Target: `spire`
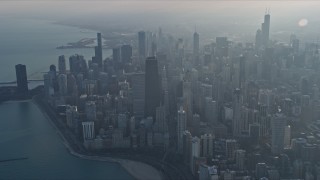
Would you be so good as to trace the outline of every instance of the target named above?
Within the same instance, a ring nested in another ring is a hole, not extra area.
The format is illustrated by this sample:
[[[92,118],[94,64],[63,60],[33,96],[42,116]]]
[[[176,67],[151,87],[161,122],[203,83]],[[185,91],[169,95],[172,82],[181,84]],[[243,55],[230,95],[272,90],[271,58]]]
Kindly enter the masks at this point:
[[[268,8],[266,8],[265,13],[265,15],[269,15],[270,13],[270,7]]]

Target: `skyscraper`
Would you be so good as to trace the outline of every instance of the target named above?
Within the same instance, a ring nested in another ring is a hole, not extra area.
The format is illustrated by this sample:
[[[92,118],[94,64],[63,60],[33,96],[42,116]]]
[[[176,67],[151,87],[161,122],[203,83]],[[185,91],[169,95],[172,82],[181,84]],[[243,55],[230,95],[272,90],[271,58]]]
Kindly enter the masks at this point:
[[[54,94],[54,91],[51,83],[51,79],[49,73],[45,73],[47,74],[44,74],[43,78],[44,80],[44,92],[46,97],[49,97]]]
[[[65,74],[66,72],[66,62],[65,57],[66,56],[63,55],[59,56],[58,63],[58,67],[59,73]]]
[[[205,112],[205,118],[208,124],[213,125],[217,123],[218,122],[217,103],[217,102],[211,99],[213,98],[209,97],[205,97],[205,102],[204,106]]]
[[[120,47],[117,47],[113,48],[113,59],[114,63],[120,63],[121,58],[120,55],[121,57],[120,51]]]
[[[242,55],[241,54],[239,61],[239,86],[242,89],[244,89],[244,87],[246,80],[246,58]]]
[[[70,128],[76,128],[78,123],[79,115],[77,108],[77,106],[75,106],[67,105],[66,108],[66,118],[67,126]]]
[[[102,42],[101,33],[97,33],[97,41],[98,47],[101,47],[102,49]]]
[[[246,151],[244,150],[238,149],[240,150],[236,150],[235,152],[235,156],[237,168],[239,170],[245,170],[245,159]]]
[[[26,66],[21,64],[19,64],[15,66],[16,73],[17,89],[18,93],[24,94],[28,92],[28,84],[27,77]]]
[[[268,12],[266,15],[265,13],[264,19],[264,23],[262,23],[262,41],[263,45],[267,46],[266,45],[268,44],[269,40],[270,23],[270,15]]]
[[[194,114],[192,120],[192,124],[193,132],[192,132],[194,135],[199,136],[200,134],[200,115],[198,114]]]
[[[70,72],[76,75],[79,73],[81,73],[86,74],[87,72],[87,66],[86,61],[82,55],[75,54],[75,55],[70,56],[69,58],[69,62]]]
[[[92,121],[84,121],[86,122],[82,122],[83,130],[83,139],[86,140],[94,139],[95,137],[94,122]]]
[[[67,75],[65,74],[60,74],[58,77],[59,92],[61,96],[67,95]]]
[[[193,37],[193,54],[194,56],[199,55],[199,34],[196,32],[194,32]]]
[[[192,141],[192,137],[191,133],[187,130],[186,130],[183,135],[183,151],[184,161],[186,162],[190,162],[191,158],[191,151]]]
[[[259,179],[266,176],[267,174],[267,167],[266,163],[258,163],[257,165],[256,163],[256,167],[255,171],[256,175],[256,179]]]
[[[233,128],[233,136],[237,137],[241,135],[241,124],[240,126],[241,118],[241,93],[239,88],[235,89],[233,99],[233,120],[232,124]]]
[[[139,33],[138,31],[138,42],[139,56],[140,60],[143,60],[146,56],[146,33],[144,31],[140,31]]]
[[[127,63],[131,62],[132,53],[132,49],[131,45],[122,45],[121,48],[121,59],[122,63]]]
[[[145,74],[145,115],[146,117],[151,116],[154,120],[155,118],[156,113],[156,109],[160,104],[161,99],[160,96],[160,82],[158,70],[158,63],[156,58],[154,57],[149,57],[146,59]]]
[[[181,153],[183,152],[183,134],[186,129],[186,119],[187,121],[186,113],[181,106],[179,110],[178,109],[177,124],[177,140],[178,148],[178,152]]]
[[[256,123],[252,123],[254,124],[250,124],[249,127],[249,135],[253,144],[254,142],[255,144],[258,143],[260,136],[260,124]]]
[[[284,147],[285,128],[286,124],[286,117],[282,114],[278,113],[272,118],[271,123],[271,130],[272,134],[271,149],[272,153],[276,154],[280,154],[283,151]]]
[[[237,150],[238,144],[237,146],[237,141],[234,139],[227,139],[225,142],[225,154],[227,159],[230,160],[234,160],[235,156],[235,151]]]
[[[262,43],[262,32],[259,28],[256,32],[255,43],[255,48],[258,49],[261,47]]]
[[[165,133],[163,132],[167,131],[167,125],[165,115],[165,110],[164,106],[160,106],[156,108],[156,122],[154,124],[154,131],[156,132]]]
[[[133,113],[136,118],[141,118],[145,115],[144,111],[145,107],[145,73],[134,73],[132,76],[132,90],[133,108]]]
[[[100,66],[98,67],[102,67],[102,58],[103,60],[102,53],[102,42],[101,33],[97,33],[97,41],[98,45],[95,48],[95,55],[94,62],[92,63],[96,63]]]
[[[89,101],[87,102],[86,102],[85,106],[85,110],[86,116],[88,121],[95,121],[97,119],[96,110],[97,112],[96,107],[96,105],[94,101]]]
[[[53,89],[55,93],[56,92],[58,91],[58,84],[57,79],[56,66],[54,65],[50,65],[50,69],[48,73],[49,77],[50,76],[49,80],[50,78],[50,85]]]
[[[291,127],[292,126],[289,125],[285,126],[284,141],[284,146],[285,148],[289,148],[290,147],[291,137]]]
[[[183,87],[183,94],[184,108],[187,114],[187,126],[190,127],[192,126],[192,122],[193,108],[193,101],[191,82],[189,81],[183,81],[182,85]]]
[[[191,158],[190,162],[191,168],[192,173],[194,174],[196,173],[196,169],[194,167],[197,162],[196,163],[196,159],[200,157],[200,150],[201,152],[200,147],[201,147],[200,144],[200,139],[196,136],[192,138],[191,143],[192,143],[191,146],[191,155],[190,159]]]
[[[169,112],[169,98],[168,87],[167,72],[165,66],[164,66],[162,70],[161,79],[161,84],[162,92],[161,92],[163,96],[163,102],[165,109],[165,113],[168,114]]]
[[[203,134],[205,135],[201,135],[200,140],[201,138],[201,149],[200,147],[201,153],[200,151],[201,157],[213,157],[213,153],[214,143],[213,145],[214,140],[214,136],[211,134]]]

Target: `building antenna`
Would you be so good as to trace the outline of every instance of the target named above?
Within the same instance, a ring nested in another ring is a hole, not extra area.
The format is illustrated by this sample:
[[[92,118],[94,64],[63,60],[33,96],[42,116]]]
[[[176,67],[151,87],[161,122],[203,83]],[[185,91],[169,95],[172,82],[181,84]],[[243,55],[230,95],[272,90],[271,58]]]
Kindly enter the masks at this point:
[[[195,32],[197,32],[197,27],[195,23]]]

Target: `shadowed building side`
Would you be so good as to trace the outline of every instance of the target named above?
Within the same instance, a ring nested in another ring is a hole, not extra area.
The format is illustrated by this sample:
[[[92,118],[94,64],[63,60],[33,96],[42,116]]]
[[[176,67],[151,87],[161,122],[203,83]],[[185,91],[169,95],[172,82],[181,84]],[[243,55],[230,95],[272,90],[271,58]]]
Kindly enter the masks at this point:
[[[146,59],[145,74],[145,116],[147,117],[152,116],[155,120],[156,110],[156,109],[160,104],[161,99],[160,94],[160,82],[158,70],[158,63],[156,58],[154,57],[149,57]]]
[[[17,85],[17,89],[18,93],[23,94],[27,94],[28,92],[28,84],[27,77],[26,66],[21,64],[19,64],[15,66],[16,73]]]

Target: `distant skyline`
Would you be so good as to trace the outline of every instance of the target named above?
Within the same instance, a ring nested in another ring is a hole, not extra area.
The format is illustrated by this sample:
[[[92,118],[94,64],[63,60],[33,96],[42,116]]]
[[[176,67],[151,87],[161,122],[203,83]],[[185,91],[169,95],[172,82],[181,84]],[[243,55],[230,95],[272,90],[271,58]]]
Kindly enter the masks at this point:
[[[200,35],[200,43],[206,43],[214,41],[215,37],[220,36],[228,36],[230,40],[238,41],[253,42],[257,28],[261,26],[266,9],[270,7],[270,12],[272,16],[272,24],[270,28],[270,37],[279,41],[288,43],[290,34],[294,33],[299,37],[302,45],[306,42],[315,41],[320,37],[319,9],[320,5],[320,1],[297,1],[288,3],[283,1],[200,1],[188,1],[181,3],[181,1],[99,1],[88,1],[84,0],[74,3],[75,0],[67,1],[51,1],[47,0],[41,1],[0,1],[0,18],[4,27],[0,31],[5,38],[10,29],[17,29],[16,25],[23,29],[23,25],[28,25],[31,19],[32,22],[51,23],[81,28],[79,31],[85,31],[102,32],[103,34],[114,33],[134,34],[139,31],[143,30],[148,31],[156,31],[160,26],[164,33],[171,33],[179,37],[191,42],[195,24],[197,27],[197,31]],[[33,36],[35,32],[21,31],[21,37]],[[18,38],[14,43],[19,43],[22,48],[25,43],[25,38]],[[4,49],[9,48],[7,40],[0,46]],[[68,42],[57,42],[51,48],[63,45]],[[18,21],[24,21],[25,23],[14,24]],[[3,59],[10,58],[2,54]],[[72,40],[75,42],[81,38]],[[42,32],[38,35],[45,35]],[[6,77],[8,73],[4,73]],[[42,70],[37,69],[38,72]]]
[[[0,0],[0,17],[46,20],[65,25],[69,25],[99,31],[112,31],[125,32],[126,29],[130,29],[134,32],[143,29],[153,31],[159,27],[163,27],[164,32],[178,32],[182,35],[192,33],[196,24],[198,32],[203,36],[212,36],[211,33],[220,36],[222,32],[227,36],[240,34],[247,39],[252,39],[257,27],[258,27],[267,8],[274,18],[270,31],[271,36],[284,33],[303,33],[314,37],[319,35],[318,30],[320,25],[319,20],[320,13],[318,10],[320,6],[320,1],[290,1],[290,4],[285,1],[260,1],[256,0],[246,1],[238,0],[234,1],[228,0],[224,1],[220,0],[209,0],[205,1],[187,0],[181,4],[182,0],[170,1],[148,0],[122,0],[118,1],[108,0],[89,1],[85,0],[38,0],[6,1]],[[301,27],[301,22],[305,22],[306,19],[308,23]],[[289,28],[291,32],[288,32]]]

